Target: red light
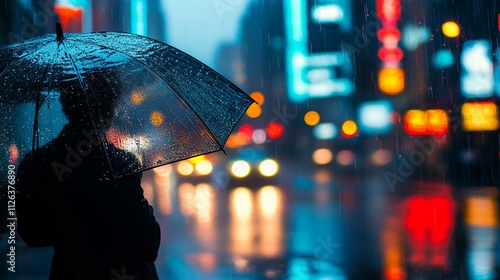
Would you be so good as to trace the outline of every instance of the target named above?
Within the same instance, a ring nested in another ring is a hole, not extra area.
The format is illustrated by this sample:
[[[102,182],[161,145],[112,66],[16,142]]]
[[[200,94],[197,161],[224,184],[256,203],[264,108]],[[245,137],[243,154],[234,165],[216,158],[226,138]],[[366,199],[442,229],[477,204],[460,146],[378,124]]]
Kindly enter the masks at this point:
[[[283,126],[278,123],[271,123],[267,126],[266,131],[267,133],[270,138],[279,138],[283,133]]]
[[[239,131],[249,142],[252,138],[252,135],[254,131],[253,127],[250,125],[242,125],[239,130]]]
[[[390,27],[383,27],[378,31],[377,36],[380,41],[384,43],[396,43],[400,41],[401,37],[401,33],[398,28]]]
[[[63,5],[55,5],[55,11],[58,16],[62,26],[64,32],[82,32],[82,19],[83,9],[80,7],[75,7]]]
[[[500,14],[498,14],[497,17],[497,28],[499,32],[500,30]]]
[[[381,19],[384,24],[391,24],[395,25],[398,19],[399,20],[401,16],[401,1],[399,0],[377,0],[376,3],[377,16]]]
[[[378,56],[380,60],[385,61],[398,61],[402,60],[403,56],[403,51],[399,48],[394,48],[382,47],[378,52]]]
[[[411,245],[410,254],[410,263],[415,264],[445,265],[448,254],[450,238],[454,223],[454,202],[450,197],[437,195],[431,196],[420,195],[410,198],[407,205],[407,212],[405,218],[405,225]],[[431,254],[427,253],[430,251],[434,252]]]
[[[437,110],[429,110],[425,111],[419,110],[409,110],[404,116],[404,127],[406,132],[411,135],[445,135],[448,130],[448,118],[446,112],[443,110],[435,109]]]

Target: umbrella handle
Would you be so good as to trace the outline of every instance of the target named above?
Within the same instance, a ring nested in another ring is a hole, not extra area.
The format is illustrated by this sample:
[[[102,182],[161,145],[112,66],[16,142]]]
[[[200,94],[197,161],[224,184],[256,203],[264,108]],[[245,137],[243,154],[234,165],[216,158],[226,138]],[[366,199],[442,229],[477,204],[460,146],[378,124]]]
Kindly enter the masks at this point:
[[[57,37],[56,39],[59,43],[64,38],[62,28],[61,23],[56,23],[56,31]]]

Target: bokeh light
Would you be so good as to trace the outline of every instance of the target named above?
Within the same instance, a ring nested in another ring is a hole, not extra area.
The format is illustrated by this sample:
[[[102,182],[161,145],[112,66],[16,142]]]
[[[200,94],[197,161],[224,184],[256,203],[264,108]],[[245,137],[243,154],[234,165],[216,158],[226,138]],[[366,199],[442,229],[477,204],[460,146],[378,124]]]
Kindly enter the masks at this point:
[[[320,121],[320,116],[318,112],[314,111],[310,111],[305,114],[304,119],[305,123],[310,126],[314,126],[318,124]]]
[[[164,166],[157,167],[153,169],[152,169],[155,174],[161,177],[165,177],[169,176],[172,172],[172,165],[162,165]]]
[[[153,126],[159,126],[164,123],[164,117],[162,113],[158,111],[155,111],[151,113],[150,117],[150,121]]]
[[[436,68],[441,69],[447,68],[453,66],[454,62],[455,64],[455,59],[452,52],[447,49],[443,49],[436,52],[433,58],[433,62]]]
[[[213,167],[212,163],[208,160],[205,159],[200,161],[195,164],[195,169],[198,174],[203,175],[208,175],[212,172],[213,168]]]
[[[259,106],[262,106],[264,104],[265,100],[265,96],[260,92],[254,92],[249,96],[257,102]]]
[[[205,155],[202,155],[194,157],[188,159],[189,162],[193,164],[195,164],[206,159]]]
[[[253,132],[252,137],[252,139],[255,144],[259,145],[265,143],[267,139],[267,135],[265,131],[262,129],[257,129]]]
[[[177,171],[180,175],[187,176],[191,175],[194,171],[194,166],[190,163],[187,161],[181,161],[183,162],[179,162],[177,166]]]
[[[261,106],[256,103],[252,103],[248,109],[247,108],[246,115],[251,118],[256,118],[260,116],[262,112]]]
[[[333,139],[337,136],[338,132],[338,130],[336,126],[332,123],[323,123],[316,125],[314,128],[313,133],[316,139],[322,140],[326,140]]]
[[[383,166],[389,164],[392,160],[392,152],[386,149],[379,149],[372,154],[371,159],[373,164],[377,166]]]
[[[339,152],[338,152],[336,156],[337,163],[340,165],[345,166],[351,165],[355,160],[355,156],[353,152],[349,150],[343,150]]]
[[[131,95],[130,99],[132,103],[132,104],[136,105],[140,105],[144,100],[144,96],[141,91],[136,91]]]
[[[379,89],[384,93],[390,95],[397,95],[403,92],[405,86],[405,82],[404,71],[399,68],[384,68],[379,71],[378,81]]]
[[[462,114],[462,126],[464,131],[493,131],[498,130],[500,126],[499,117],[499,108],[495,103],[487,101],[489,102],[468,102],[463,104],[461,112]]]
[[[342,126],[342,132],[345,137],[350,138],[356,135],[356,134],[358,130],[357,124],[353,121],[352,120],[348,120],[344,122]]]
[[[275,139],[280,137],[283,133],[283,128],[281,124],[277,123],[271,123],[267,126],[266,131],[268,136]]]
[[[232,163],[230,168],[231,172],[234,176],[239,178],[243,178],[249,175],[251,170],[251,167],[249,163],[243,160],[239,160]]]
[[[329,149],[323,148],[324,149],[319,149],[313,152],[312,158],[313,162],[320,165],[324,165],[329,163],[331,162],[333,158],[333,154],[332,153]]]
[[[459,36],[460,34],[460,26],[456,23],[452,21],[447,21],[449,22],[445,22],[442,26],[442,31],[444,35],[450,38],[455,38]]]
[[[253,132],[254,132],[254,128],[250,125],[246,124],[241,126],[238,131],[239,131],[240,136],[245,138],[245,142],[249,143],[252,138]]]
[[[266,159],[259,164],[259,171],[263,176],[267,177],[271,177],[277,174],[279,169],[279,167],[278,163],[274,160],[270,159]]]

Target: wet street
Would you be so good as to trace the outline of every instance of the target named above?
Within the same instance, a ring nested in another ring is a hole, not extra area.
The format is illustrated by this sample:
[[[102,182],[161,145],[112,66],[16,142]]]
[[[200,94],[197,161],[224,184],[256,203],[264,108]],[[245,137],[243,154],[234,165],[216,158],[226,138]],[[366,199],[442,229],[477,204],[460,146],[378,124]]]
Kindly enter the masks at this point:
[[[440,182],[406,182],[390,189],[383,177],[363,175],[343,176],[327,169],[289,166],[283,168],[274,180],[260,185],[245,185],[245,181],[229,180],[227,186],[221,187],[221,180],[213,177],[203,180],[183,179],[168,168],[146,173],[143,179],[145,195],[153,206],[162,230],[162,243],[156,264],[161,279],[497,279],[498,257],[498,228],[497,189],[485,186],[459,188]],[[3,265],[0,275],[2,279],[47,279],[52,251],[46,248],[29,249],[17,236],[16,273],[8,272],[5,264],[7,240],[3,240],[1,258]]]

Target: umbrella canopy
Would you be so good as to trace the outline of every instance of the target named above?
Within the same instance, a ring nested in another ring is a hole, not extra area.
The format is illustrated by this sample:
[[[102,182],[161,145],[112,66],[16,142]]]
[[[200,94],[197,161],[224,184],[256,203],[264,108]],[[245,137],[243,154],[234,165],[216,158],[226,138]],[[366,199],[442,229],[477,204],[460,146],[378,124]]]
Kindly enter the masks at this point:
[[[145,37],[128,33],[110,32],[63,34],[59,29],[57,34],[50,34],[20,43],[0,48],[0,148],[13,164],[30,151],[34,152],[45,146],[52,145],[69,124],[84,134],[97,141],[89,141],[98,148],[93,149],[104,154],[110,153],[110,146],[134,155],[137,161],[133,168],[123,168],[115,157],[106,155],[110,165],[107,179],[115,178],[196,156],[221,150],[232,130],[253,100],[241,90],[211,68],[187,54],[167,44]],[[66,149],[85,157],[85,153],[75,142],[76,147]]]

